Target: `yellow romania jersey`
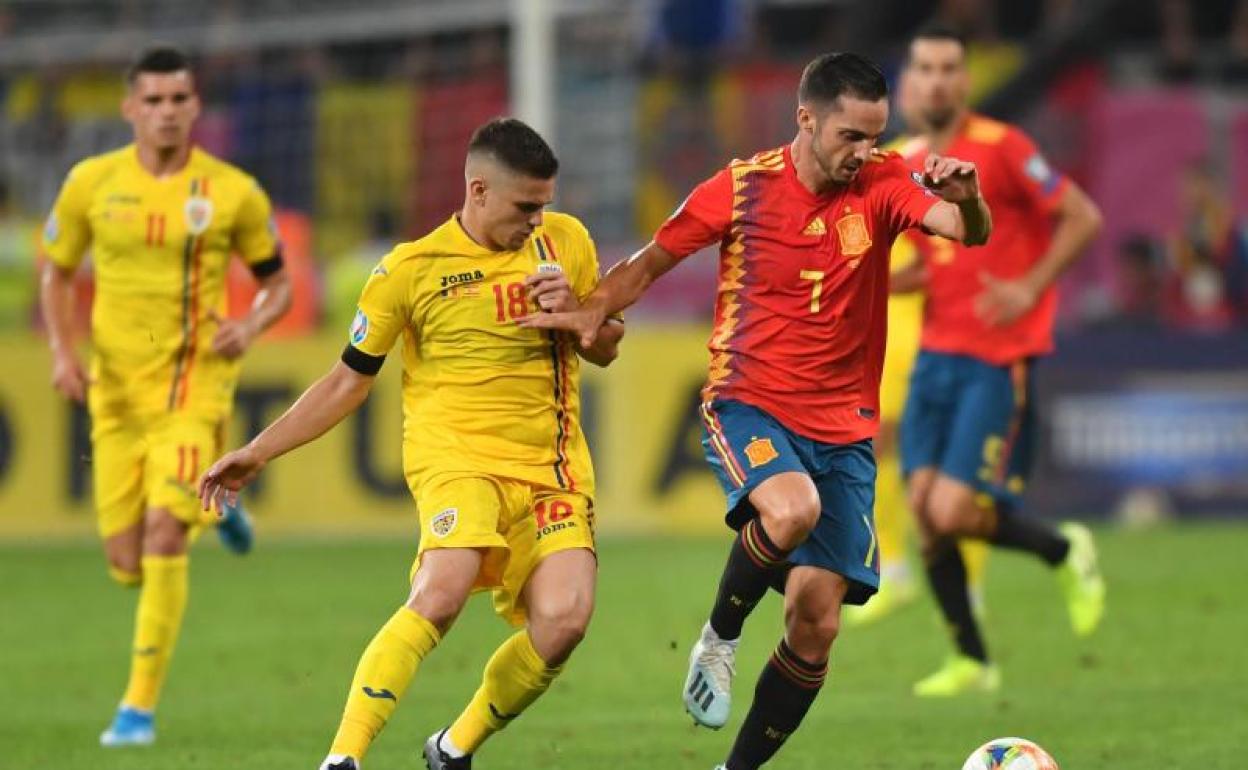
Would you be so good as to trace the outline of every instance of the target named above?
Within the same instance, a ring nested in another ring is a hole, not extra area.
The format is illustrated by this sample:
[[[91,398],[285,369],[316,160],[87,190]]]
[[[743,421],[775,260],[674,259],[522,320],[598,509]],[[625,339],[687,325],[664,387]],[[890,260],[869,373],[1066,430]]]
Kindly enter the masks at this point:
[[[212,353],[211,344],[217,325],[212,316],[225,316],[225,273],[231,253],[238,252],[260,278],[281,269],[281,261],[268,198],[252,177],[196,148],[184,169],[167,177],[155,178],[140,165],[134,145],[86,159],[71,169],[47,221],[42,242],[43,253],[56,265],[74,270],[90,248],[96,285],[92,316],[91,411],[140,418],[176,411],[218,420],[230,411],[239,364]]]
[[[422,239],[396,247],[375,269],[363,289],[344,360],[358,370],[373,373],[401,336],[403,349],[404,471],[414,492],[436,474],[481,473],[577,492],[592,498],[595,483],[588,449],[580,424],[579,359],[570,337],[517,327],[515,319],[538,310],[527,298],[522,281],[533,273],[563,271],[577,296],[584,299],[597,285],[598,267],[595,247],[581,222],[566,214],[547,212],[543,225],[516,251],[494,252],[472,241],[454,216]]]

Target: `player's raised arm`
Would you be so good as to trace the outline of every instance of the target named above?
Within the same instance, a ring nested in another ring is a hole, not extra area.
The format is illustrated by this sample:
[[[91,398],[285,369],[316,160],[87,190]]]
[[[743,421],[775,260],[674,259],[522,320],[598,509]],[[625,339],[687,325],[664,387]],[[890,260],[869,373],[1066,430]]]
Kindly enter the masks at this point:
[[[199,485],[199,494],[204,510],[219,509],[222,495],[236,493],[253,480],[268,462],[319,437],[346,417],[362,404],[371,388],[376,376],[360,373],[341,360],[324,376],[307,389],[289,409],[245,446],[222,457],[202,476]]]
[[[933,206],[922,220],[923,227],[930,232],[970,246],[982,245],[987,242],[992,229],[991,213],[980,191],[978,172],[974,164],[949,157],[942,157],[934,154],[927,157],[922,181],[926,186],[942,198],[943,203]]]

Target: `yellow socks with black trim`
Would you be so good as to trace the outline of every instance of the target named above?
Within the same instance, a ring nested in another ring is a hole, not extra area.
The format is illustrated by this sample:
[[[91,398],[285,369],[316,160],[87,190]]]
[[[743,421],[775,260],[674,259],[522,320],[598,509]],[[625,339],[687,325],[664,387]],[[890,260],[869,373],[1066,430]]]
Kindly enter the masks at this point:
[[[188,556],[184,554],[176,556],[147,555],[142,557],[142,585],[136,612],[136,620],[129,682],[122,700],[123,705],[147,712],[154,711],[165,679],[179,633],[187,601],[188,589]]]
[[[420,663],[440,643],[441,635],[432,623],[405,606],[399,609],[376,634],[362,655],[353,678],[343,716],[329,754],[350,756],[361,760],[372,742],[385,725],[414,676]]]
[[[451,745],[442,748],[453,755],[474,753],[487,738],[501,730],[545,692],[561,670],[561,666],[548,666],[535,649],[526,630],[522,630],[508,639],[498,648],[485,667],[482,683],[469,704],[449,729],[445,737]]]

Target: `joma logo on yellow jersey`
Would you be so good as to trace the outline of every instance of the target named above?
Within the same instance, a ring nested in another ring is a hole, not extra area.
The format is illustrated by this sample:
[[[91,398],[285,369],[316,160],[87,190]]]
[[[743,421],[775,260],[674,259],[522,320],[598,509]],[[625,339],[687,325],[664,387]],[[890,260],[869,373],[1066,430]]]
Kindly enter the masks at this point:
[[[471,297],[479,296],[480,286],[473,285],[485,279],[484,272],[477,270],[448,274],[440,276],[440,296],[444,298]]]
[[[484,280],[485,276],[483,272],[478,270],[442,275],[440,278],[440,288],[445,289],[456,285]]]

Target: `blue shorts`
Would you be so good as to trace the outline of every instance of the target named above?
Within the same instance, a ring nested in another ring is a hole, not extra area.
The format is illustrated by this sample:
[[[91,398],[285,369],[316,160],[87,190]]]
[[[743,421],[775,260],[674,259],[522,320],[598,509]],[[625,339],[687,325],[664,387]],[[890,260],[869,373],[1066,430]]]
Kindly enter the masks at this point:
[[[701,412],[706,433],[702,443],[708,460],[727,495],[727,524],[738,531],[747,521],[759,514],[748,498],[750,492],[768,478],[784,472],[800,472],[813,478],[821,503],[821,515],[812,533],[787,559],[794,566],[815,566],[842,575],[849,583],[845,604],[864,604],[879,588],[879,553],[874,531],[875,459],[871,439],[849,444],[826,444],[793,433],[764,410],[731,399],[702,404]]]
[[[1035,429],[1033,407],[1033,367],[1027,359],[1008,366],[995,366],[970,356],[923,351],[918,356],[911,376],[909,393],[898,431],[903,472],[908,475],[921,468],[932,467],[992,497],[997,502],[1016,506],[1025,488],[1032,464]]]

